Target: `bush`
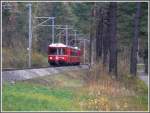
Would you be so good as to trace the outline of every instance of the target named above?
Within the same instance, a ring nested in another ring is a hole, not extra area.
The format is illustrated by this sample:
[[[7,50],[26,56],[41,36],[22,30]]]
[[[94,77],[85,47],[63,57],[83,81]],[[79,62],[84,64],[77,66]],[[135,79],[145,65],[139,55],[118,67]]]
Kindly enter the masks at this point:
[[[32,57],[32,67],[37,67],[48,66],[48,63],[47,56],[45,56],[39,53],[35,52],[33,52]]]
[[[2,62],[3,68],[22,68],[27,66],[27,55],[25,50],[24,49],[16,50],[12,48],[3,48],[2,51]]]
[[[12,48],[3,48],[2,51],[2,62],[3,68],[23,68],[28,67],[28,51],[23,48],[16,49]],[[37,67],[48,66],[47,57],[48,56],[45,56],[37,52],[33,52],[32,55],[31,62],[32,60],[32,67]]]

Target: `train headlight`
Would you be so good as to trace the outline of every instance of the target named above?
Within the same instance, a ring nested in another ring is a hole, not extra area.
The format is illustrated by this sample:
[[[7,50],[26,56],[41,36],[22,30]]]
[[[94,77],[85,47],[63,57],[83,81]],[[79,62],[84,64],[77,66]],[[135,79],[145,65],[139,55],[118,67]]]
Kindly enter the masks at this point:
[[[56,60],[58,60],[59,59],[56,55]]]
[[[50,58],[51,61],[52,59],[52,57],[48,57]]]

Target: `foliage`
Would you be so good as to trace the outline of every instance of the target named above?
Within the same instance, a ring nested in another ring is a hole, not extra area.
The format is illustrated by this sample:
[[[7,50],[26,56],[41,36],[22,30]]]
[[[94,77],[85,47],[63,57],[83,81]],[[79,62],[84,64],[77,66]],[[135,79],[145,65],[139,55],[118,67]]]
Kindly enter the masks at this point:
[[[47,62],[47,56],[45,55],[43,55],[37,52],[33,52],[32,55],[32,66],[35,67],[43,67],[48,65]]]
[[[22,68],[27,66],[27,54],[25,50],[23,48],[21,52],[20,49],[15,50],[10,48],[3,48],[2,54],[3,62],[2,60],[3,68],[10,68],[15,67],[13,68],[18,67]],[[7,61],[6,59],[7,57]]]
[[[18,110],[33,110],[37,111],[50,110],[59,111],[78,110],[93,111],[97,110],[102,111],[118,111],[129,110],[136,111],[134,110],[144,111],[148,110],[148,89],[147,85],[137,77],[131,77],[129,74],[129,60],[129,55],[130,51],[131,41],[133,37],[133,19],[135,12],[135,3],[132,2],[128,3],[124,3],[120,2],[122,3],[117,3],[117,37],[119,54],[118,71],[118,80],[114,79],[113,76],[109,76],[108,69],[101,65],[97,64],[90,68],[89,72],[63,72],[60,76],[54,77],[45,77],[37,78],[32,80],[22,81],[23,83],[17,83],[13,85],[6,83],[3,88],[3,110],[9,111]],[[4,10],[2,14],[3,37],[2,42],[3,40],[3,62],[3,67],[27,67],[28,59],[28,53],[27,49],[28,45],[28,10],[25,3],[15,2],[10,4],[14,5],[12,12],[9,10]],[[89,35],[91,27],[93,32],[92,39],[94,39],[95,28],[96,24],[95,20],[96,20],[100,19],[91,15],[91,11],[93,7],[95,7],[94,3],[84,3],[80,2],[74,3],[65,2],[55,3],[52,2],[48,3],[33,3],[32,5],[33,13],[32,11],[33,21],[33,27],[44,20],[35,20],[34,17],[37,16],[56,16],[55,23],[58,24],[70,25],[78,30],[78,34],[79,32]],[[51,34],[51,27],[39,27],[33,28],[32,59],[32,64],[34,67],[47,66],[47,46],[51,43],[52,39]],[[148,7],[147,3],[142,2],[140,24],[140,37],[139,41],[140,47],[140,52],[147,48],[148,43],[147,38],[148,33],[147,29],[148,17]],[[96,3],[96,7],[101,7],[105,10],[107,9],[109,4],[101,2],[100,3]],[[59,30],[55,30],[55,35],[61,31]],[[55,42],[57,42],[59,38],[55,37]],[[95,21],[91,25],[91,20]],[[69,37],[70,39],[74,37]],[[93,44],[94,48],[96,46]],[[86,49],[88,50],[88,46]]]
[[[3,48],[2,54],[3,60],[3,68],[13,68],[11,67],[18,68],[23,68],[27,67],[28,63],[28,51],[23,48],[13,50],[15,49],[12,48]],[[39,67],[43,66],[43,67],[48,65],[47,60],[47,56],[43,55],[38,52],[33,52],[32,57],[32,65],[35,67]]]
[[[46,3],[43,2],[39,3],[32,3],[32,7],[33,11],[32,13],[33,19],[33,27],[44,20],[38,20],[33,17],[38,16],[54,16],[56,17],[55,22],[57,24],[63,24],[63,25],[67,24],[73,27],[78,30],[78,33],[81,33],[86,34],[85,38],[88,38],[90,32],[91,20],[94,19],[94,20],[99,19],[92,16],[91,15],[91,11],[93,7],[95,7],[94,2],[89,2],[85,3],[79,2],[71,3],[73,2],[52,2]],[[3,48],[11,49],[12,53],[15,49],[25,49],[28,47],[28,11],[27,4],[22,2],[13,2],[15,3],[10,3],[10,5],[14,6],[12,10],[3,10],[2,14],[3,38]],[[124,3],[120,2],[122,3],[117,3],[118,7],[117,12],[118,13],[117,20],[117,31],[118,49],[121,50],[125,51],[125,52],[130,50],[131,40],[133,36],[133,17],[135,13],[135,3]],[[51,43],[52,39],[51,34],[51,28],[49,27],[36,27],[38,28],[33,28],[33,43],[32,47],[34,52],[35,51],[39,53],[36,54],[45,54],[47,51],[47,45]],[[148,6],[146,2],[142,2],[141,14],[140,29],[140,51],[143,51],[144,48],[147,48],[148,43],[147,38],[147,24]],[[96,3],[96,7],[101,7],[105,9],[108,8],[109,3],[99,2],[100,3]],[[55,30],[55,35],[59,33],[61,31],[59,30]],[[3,60],[7,60],[8,56],[4,56]],[[56,37],[54,42],[58,42],[58,37]],[[74,32],[70,30],[70,34]],[[92,30],[94,31],[94,24]],[[19,43],[19,47],[17,48],[17,47]],[[72,38],[74,37],[70,37],[70,39]],[[79,37],[77,38],[81,38],[83,37]],[[21,50],[19,51],[23,51],[25,50]],[[50,22],[47,23],[50,24]],[[22,64],[25,65],[27,64]]]

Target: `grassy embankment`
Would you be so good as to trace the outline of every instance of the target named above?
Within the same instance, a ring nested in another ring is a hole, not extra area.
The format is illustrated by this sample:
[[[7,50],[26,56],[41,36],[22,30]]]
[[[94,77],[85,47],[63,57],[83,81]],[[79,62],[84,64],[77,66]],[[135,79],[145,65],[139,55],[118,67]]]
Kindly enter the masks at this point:
[[[23,68],[28,67],[28,51],[23,48],[18,49],[14,48],[2,48],[2,55],[3,59],[2,62],[3,68]],[[40,53],[36,51],[32,51],[32,67],[43,67],[48,66],[47,55],[47,53],[43,54],[44,53]]]
[[[129,76],[125,76],[117,80],[114,79],[107,75],[107,73],[100,70],[100,72],[95,72],[94,69],[89,72],[92,73],[88,75],[86,71],[75,71],[65,72],[55,76],[47,76],[21,82],[18,82],[13,85],[6,83],[3,87],[3,110],[6,111],[44,111],[91,111],[95,111],[99,110],[100,111],[120,111],[124,110],[142,111],[148,110],[148,89],[144,82],[138,79],[137,77],[133,78]],[[97,73],[99,76],[95,76]],[[89,75],[92,76],[93,77],[89,77]]]

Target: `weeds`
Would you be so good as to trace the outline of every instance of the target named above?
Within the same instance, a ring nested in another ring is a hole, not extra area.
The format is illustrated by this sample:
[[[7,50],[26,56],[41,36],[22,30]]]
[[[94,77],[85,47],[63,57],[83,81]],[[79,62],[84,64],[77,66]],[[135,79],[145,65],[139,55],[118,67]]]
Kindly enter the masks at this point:
[[[2,55],[3,60],[2,61],[3,68],[23,68],[28,66],[28,51],[24,49],[26,48],[17,49],[11,48],[10,48],[3,48],[2,51],[3,52]],[[32,66],[35,67],[39,67],[46,66],[48,65],[47,56],[44,56],[43,54],[33,51],[32,54]]]
[[[49,65],[48,64],[47,56],[43,56],[42,54],[35,52],[33,52],[32,57],[32,66],[35,67],[41,67]]]
[[[148,111],[148,87],[144,83],[144,82],[140,80],[136,77],[132,77],[127,74],[127,72],[123,72],[121,77],[117,80],[108,73],[107,70],[102,67],[102,65],[97,65],[91,68],[89,72],[85,71],[71,71],[63,72],[55,76],[51,76],[41,77],[25,81],[17,82],[14,86],[9,85],[5,85],[3,89],[3,109],[6,110],[38,110],[36,111],[42,110],[59,111],[66,110],[64,111],[70,110],[81,111],[79,110],[86,111]]]
[[[85,89],[87,90],[89,97],[88,99],[81,101],[81,107],[83,110],[102,111],[116,111],[141,110],[147,110],[148,108],[147,104],[145,103],[148,103],[148,100],[146,100],[146,97],[148,97],[148,89],[144,82],[140,80],[136,77],[133,77],[129,76],[128,69],[124,63],[122,61],[120,68],[124,68],[126,70],[121,72],[119,69],[119,75],[122,76],[118,78],[120,79],[114,79],[114,77],[108,73],[106,69],[105,70],[101,64],[96,64],[89,72],[87,82]]]

